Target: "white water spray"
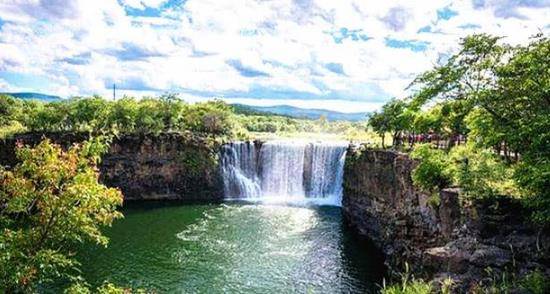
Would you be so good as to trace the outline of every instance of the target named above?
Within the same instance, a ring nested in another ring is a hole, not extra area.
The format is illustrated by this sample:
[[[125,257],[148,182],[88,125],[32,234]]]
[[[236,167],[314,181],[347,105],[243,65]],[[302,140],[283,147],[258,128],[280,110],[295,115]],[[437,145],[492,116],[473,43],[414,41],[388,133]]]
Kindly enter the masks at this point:
[[[225,198],[230,199],[243,199],[251,201],[273,202],[312,203],[332,205],[341,205],[343,169],[348,142],[314,142],[292,141],[271,141],[263,143],[260,147],[251,142],[237,142],[223,146],[221,154],[221,166],[225,190]]]

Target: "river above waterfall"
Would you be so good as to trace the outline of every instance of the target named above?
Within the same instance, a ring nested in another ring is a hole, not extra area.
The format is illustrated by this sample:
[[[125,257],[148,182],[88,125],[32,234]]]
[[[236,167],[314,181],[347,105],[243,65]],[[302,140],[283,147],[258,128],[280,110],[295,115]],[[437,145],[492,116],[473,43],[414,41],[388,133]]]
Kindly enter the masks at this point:
[[[326,206],[306,207],[233,203],[209,205],[180,205],[154,204],[150,203],[133,203],[123,209],[125,217],[105,231],[111,242],[107,248],[90,247],[78,258],[82,263],[83,276],[94,286],[107,280],[118,285],[154,290],[160,293],[360,293],[375,291],[381,282],[382,269],[381,260],[365,240],[361,240],[344,225],[340,208]]]

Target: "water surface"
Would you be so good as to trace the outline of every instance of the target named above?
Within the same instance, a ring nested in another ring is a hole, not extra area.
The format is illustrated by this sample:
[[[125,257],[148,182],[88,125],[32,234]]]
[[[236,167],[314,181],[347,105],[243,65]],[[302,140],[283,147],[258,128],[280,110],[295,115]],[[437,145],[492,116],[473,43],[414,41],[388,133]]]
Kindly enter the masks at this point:
[[[123,210],[125,218],[116,222],[106,233],[111,240],[108,248],[89,247],[79,258],[82,262],[83,276],[95,286],[107,280],[118,285],[155,290],[159,292],[195,293],[364,293],[376,290],[381,278],[381,261],[365,240],[360,240],[343,225],[340,207],[300,207],[238,203],[207,205],[154,205],[150,203],[131,204]]]

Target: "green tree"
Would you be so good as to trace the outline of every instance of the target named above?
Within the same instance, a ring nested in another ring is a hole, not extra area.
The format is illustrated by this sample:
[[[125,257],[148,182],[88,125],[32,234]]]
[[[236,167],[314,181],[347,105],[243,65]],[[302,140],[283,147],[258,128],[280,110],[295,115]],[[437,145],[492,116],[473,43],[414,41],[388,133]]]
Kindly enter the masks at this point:
[[[412,128],[415,133],[427,133],[431,131],[435,132],[437,134],[441,134],[443,126],[443,118],[441,114],[441,106],[437,105],[426,111],[417,111],[414,115],[412,124]]]
[[[476,148],[473,143],[463,145],[454,147],[448,154],[449,162],[446,166],[447,173],[452,176],[453,184],[461,187],[465,196],[475,198],[499,196],[518,196],[520,193],[515,182],[512,179],[513,169],[502,160],[500,156],[496,154],[489,149],[480,148]]]
[[[80,145],[75,145],[66,151],[46,139],[33,148],[21,146],[17,148],[17,157],[20,163],[11,170],[0,171],[0,259],[0,290],[7,292],[30,292],[35,290],[37,285],[68,278],[73,279],[78,277],[73,274],[79,263],[74,258],[75,244],[87,241],[106,246],[108,240],[100,231],[101,227],[112,223],[114,219],[123,216],[115,210],[122,202],[122,196],[119,190],[107,187],[99,183],[97,166],[100,154],[106,150],[105,145],[97,138]]]
[[[140,101],[137,113],[136,128],[137,131],[143,133],[158,133],[162,132],[165,128],[163,115],[162,110],[159,106],[158,100],[153,98],[145,98]]]
[[[43,104],[35,108],[35,112],[30,114],[26,124],[29,129],[33,131],[66,131],[71,129],[71,125],[69,121],[69,117],[71,113],[70,104],[66,102],[53,102],[51,103]]]
[[[16,121],[20,119],[22,115],[23,105],[22,101],[14,98],[8,95],[0,94],[0,127],[3,126],[10,125],[14,121]]]
[[[26,127],[24,126],[25,108],[25,102],[7,95],[0,94],[0,138],[4,138],[12,135],[26,130]]]
[[[412,177],[414,184],[429,192],[435,192],[440,189],[449,186],[452,182],[452,176],[447,168],[449,164],[449,159],[447,155],[444,151],[438,149],[434,149],[430,144],[418,144],[411,154],[411,158],[420,160],[418,166],[413,170]]]
[[[430,101],[443,102],[441,110],[443,132],[447,131],[451,140],[450,148],[457,134],[467,134],[476,144],[477,148],[493,148],[496,154],[504,156],[508,163],[512,161],[512,153],[519,162],[515,167],[514,178],[527,197],[527,202],[534,210],[534,220],[543,223],[550,223],[550,147],[550,61],[550,40],[542,34],[533,37],[529,44],[513,46],[502,44],[499,37],[482,34],[467,37],[461,40],[461,51],[452,56],[442,65],[419,76],[412,85],[416,91],[411,100],[411,105],[418,108]]]
[[[161,98],[161,103],[163,108],[164,120],[165,128],[169,131],[176,131],[185,129],[184,115],[184,111],[187,106],[185,102],[180,100],[176,98],[169,98],[172,96],[169,96]]]
[[[216,101],[211,101],[190,105],[185,109],[183,122],[186,128],[186,129],[197,132],[208,133],[215,135],[231,135],[231,133],[235,123],[233,111],[226,103],[220,100],[214,100]]]
[[[369,116],[368,121],[369,125],[373,128],[374,131],[382,137],[382,146],[385,147],[385,134],[389,132],[392,134],[392,143],[395,147],[401,144],[400,137],[403,132],[411,127],[414,119],[414,114],[412,110],[408,110],[406,102],[396,99],[392,99],[382,107],[381,112],[375,112]]]
[[[508,148],[520,152],[522,160],[515,173],[515,177],[521,186],[525,188],[529,198],[528,204],[535,209],[534,220],[543,223],[550,223],[550,169],[550,40],[546,37],[540,35],[534,37],[528,45],[515,47],[509,61],[498,70],[499,81],[498,82],[499,90],[488,95],[483,102],[493,108],[497,109],[498,115],[493,115],[493,119],[497,122],[495,130],[504,134]]]
[[[511,47],[499,44],[500,38],[484,34],[479,34],[465,37],[460,44],[462,48],[459,53],[452,56],[443,64],[417,77],[413,83],[412,88],[417,90],[413,96],[411,104],[417,108],[431,100],[448,101],[442,110],[442,115],[448,118],[447,123],[449,134],[449,148],[453,146],[456,136],[465,133],[463,120],[474,106],[478,105],[494,115],[499,115],[497,111],[489,105],[483,102],[484,98],[488,97],[491,90],[497,88],[496,71],[503,62],[503,58],[509,51]]]
[[[135,131],[138,118],[138,113],[139,107],[137,102],[135,99],[128,97],[123,97],[123,98],[113,103],[108,119],[108,124],[111,129],[125,133],[132,133]]]
[[[96,96],[88,98],[81,98],[73,99],[70,104],[70,110],[71,112],[68,117],[69,125],[69,129],[76,131],[95,132],[108,129],[108,119],[111,108],[111,103],[100,97]]]
[[[385,148],[385,137],[386,133],[390,131],[390,125],[389,118],[382,112],[374,112],[369,115],[368,120],[368,124],[373,130],[376,133],[381,137],[382,141],[382,148]]]

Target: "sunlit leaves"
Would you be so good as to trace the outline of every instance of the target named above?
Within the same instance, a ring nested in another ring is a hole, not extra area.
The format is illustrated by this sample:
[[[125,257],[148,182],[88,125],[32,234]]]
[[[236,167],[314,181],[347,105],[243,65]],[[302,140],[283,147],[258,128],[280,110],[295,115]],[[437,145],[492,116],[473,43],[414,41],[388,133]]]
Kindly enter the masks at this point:
[[[433,192],[448,186],[452,183],[452,178],[447,168],[449,164],[449,160],[444,151],[432,148],[429,144],[420,144],[422,145],[417,145],[411,155],[412,159],[419,159],[420,161],[417,167],[413,170],[412,177],[414,184],[427,191]]]
[[[100,154],[106,150],[101,139],[93,139],[81,145],[76,145],[66,150],[46,140],[33,148],[20,146],[17,151],[17,156],[21,163],[10,170],[0,171],[0,249],[0,281],[8,291],[30,291],[39,284],[69,276],[77,264],[73,257],[74,244],[89,241],[105,246],[108,240],[102,234],[100,230],[101,226],[109,225],[122,215],[115,210],[122,202],[122,195],[117,189],[109,188],[98,182],[98,171],[96,166]]]
[[[468,137],[478,150],[468,150],[480,165],[468,166],[468,177],[461,179],[461,183],[480,196],[497,193],[518,194],[518,190],[512,186],[519,185],[528,205],[534,209],[534,221],[550,223],[550,178],[548,170],[550,155],[550,40],[542,34],[532,37],[530,44],[513,46],[502,44],[500,38],[483,34],[466,37],[461,42],[462,48],[460,52],[450,57],[446,62],[419,76],[411,87],[415,92],[409,102],[409,108],[419,110],[425,105],[432,103],[432,111],[436,109],[441,120],[441,129],[431,129],[443,134],[461,134]],[[520,162],[503,171],[494,166],[483,166],[492,162],[491,158],[486,156],[486,149],[496,157],[502,156],[512,165],[512,156]],[[507,186],[507,189],[496,189],[490,185],[498,175],[508,178],[507,183],[502,179],[498,180],[500,188]],[[419,119],[428,115],[417,116],[414,125],[425,131],[427,122]],[[509,171],[515,169],[514,173]]]
[[[49,132],[86,132],[94,134],[116,133],[139,133],[146,134],[150,133],[192,131],[210,135],[231,136],[234,128],[235,118],[232,109],[222,101],[210,101],[202,103],[189,104],[172,96],[168,95],[157,98],[145,98],[138,100],[133,98],[125,97],[116,101],[109,101],[100,97],[80,98],[75,98],[64,101],[48,103],[18,100],[7,96],[0,96],[0,121],[0,127],[17,122],[23,127],[32,131]]]

